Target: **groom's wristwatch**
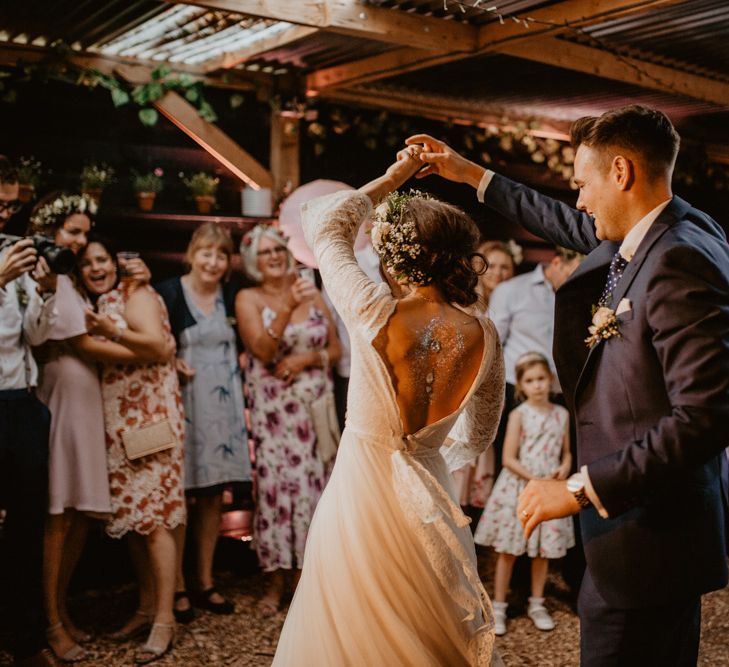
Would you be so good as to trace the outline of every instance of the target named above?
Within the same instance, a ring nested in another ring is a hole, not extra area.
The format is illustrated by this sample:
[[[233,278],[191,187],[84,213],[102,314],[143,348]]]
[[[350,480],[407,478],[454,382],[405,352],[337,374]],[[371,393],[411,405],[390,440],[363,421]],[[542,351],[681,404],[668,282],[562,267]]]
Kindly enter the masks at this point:
[[[574,474],[567,479],[567,489],[574,497],[582,509],[588,508],[592,504],[585,492],[585,482],[583,474],[579,472]]]

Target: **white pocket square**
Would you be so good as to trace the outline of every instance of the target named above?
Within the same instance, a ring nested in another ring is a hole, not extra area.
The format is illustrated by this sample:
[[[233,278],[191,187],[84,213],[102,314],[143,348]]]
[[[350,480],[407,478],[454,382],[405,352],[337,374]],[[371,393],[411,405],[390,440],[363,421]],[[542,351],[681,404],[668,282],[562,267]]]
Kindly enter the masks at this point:
[[[630,312],[632,309],[632,305],[631,301],[627,298],[623,298],[619,303],[616,310],[616,316],[626,312]]]

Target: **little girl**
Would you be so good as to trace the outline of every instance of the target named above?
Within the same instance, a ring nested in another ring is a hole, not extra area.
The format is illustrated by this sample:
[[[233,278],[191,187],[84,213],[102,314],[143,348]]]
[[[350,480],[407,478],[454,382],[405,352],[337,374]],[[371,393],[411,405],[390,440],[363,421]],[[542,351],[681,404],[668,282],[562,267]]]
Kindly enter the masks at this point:
[[[506,598],[515,558],[525,553],[532,559],[531,572],[531,593],[528,614],[539,630],[553,630],[554,622],[544,606],[544,589],[548,567],[548,558],[561,558],[574,543],[573,523],[570,517],[544,522],[535,529],[527,542],[517,514],[518,497],[530,479],[567,479],[571,468],[568,413],[566,409],[550,402],[549,393],[553,378],[546,358],[539,353],[532,352],[521,355],[516,364],[516,387],[518,395],[525,400],[509,414],[503,452],[503,468],[496,482],[474,536],[475,542],[487,546],[493,546],[498,555],[495,572],[494,610],[496,635],[506,634]]]

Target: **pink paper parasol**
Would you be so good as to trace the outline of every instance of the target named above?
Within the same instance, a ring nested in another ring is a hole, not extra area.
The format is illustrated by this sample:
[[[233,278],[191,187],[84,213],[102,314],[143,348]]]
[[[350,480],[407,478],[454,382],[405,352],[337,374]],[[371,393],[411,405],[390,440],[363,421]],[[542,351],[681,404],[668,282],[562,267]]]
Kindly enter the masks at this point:
[[[344,190],[353,190],[354,188],[342,182],[323,179],[319,179],[301,186],[292,192],[281,204],[279,214],[279,223],[281,230],[290,238],[288,247],[297,261],[313,268],[317,267],[313,254],[304,238],[301,224],[300,205],[320,196]],[[355,243],[355,249],[359,250],[369,243],[369,238],[361,228]]]

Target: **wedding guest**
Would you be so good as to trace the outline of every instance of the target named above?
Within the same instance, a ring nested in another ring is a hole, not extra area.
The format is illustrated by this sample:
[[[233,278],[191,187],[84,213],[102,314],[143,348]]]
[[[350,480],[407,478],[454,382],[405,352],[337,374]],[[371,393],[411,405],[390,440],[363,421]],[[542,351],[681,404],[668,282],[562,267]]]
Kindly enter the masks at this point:
[[[274,226],[259,225],[242,239],[241,252],[245,270],[258,286],[240,291],[236,299],[236,317],[240,334],[250,357],[246,377],[249,395],[256,459],[257,482],[256,547],[261,568],[271,574],[269,586],[258,607],[264,615],[272,615],[278,610],[285,583],[284,571],[296,569],[295,582],[300,573],[307,534],[313,513],[328,476],[328,468],[318,455],[316,436],[309,410],[310,403],[331,389],[330,367],[339,360],[340,348],[334,324],[320,294],[312,283],[292,272],[292,258],[286,246],[286,240]]]
[[[538,629],[549,632],[556,625],[544,605],[544,591],[548,570],[549,559],[562,558],[575,543],[572,517],[556,519],[544,524],[526,540],[517,513],[518,498],[530,479],[565,479],[570,475],[572,462],[569,433],[569,415],[567,409],[550,401],[550,388],[553,380],[547,359],[542,354],[530,352],[518,359],[515,371],[518,392],[523,402],[509,414],[503,458],[503,467],[474,534],[474,541],[485,546],[492,546],[498,555],[496,564],[493,603],[496,635],[500,636],[506,633],[507,592],[516,557],[526,554],[531,561],[531,595],[527,614]]]
[[[0,246],[0,504],[7,512],[3,527],[9,570],[8,599],[13,601],[13,611],[8,620],[15,664],[27,667],[50,667],[57,664],[45,643],[42,584],[44,520],[47,512],[49,411],[35,395],[38,371],[29,347],[46,341],[57,315],[55,306],[57,279],[43,258],[39,259],[31,239]],[[0,156],[0,233],[14,212],[19,210],[17,172],[7,158]]]
[[[513,278],[517,266],[522,261],[521,248],[512,241],[507,242],[499,241],[486,241],[480,245],[478,251],[487,259],[487,269],[480,277],[481,292],[487,307],[490,301],[491,294],[498,285]]]
[[[474,526],[485,505],[494,483],[496,469],[494,447],[488,447],[476,460],[452,472],[459,503],[474,520]],[[480,277],[480,292],[486,309],[488,309],[491,293],[501,283],[513,278],[517,261],[513,248],[520,250],[518,246],[500,241],[486,241],[480,245],[478,251],[487,260],[487,269]]]
[[[195,543],[197,606],[219,614],[233,613],[233,605],[216,590],[213,579],[213,558],[220,528],[223,489],[232,485],[242,486],[252,480],[240,369],[238,361],[237,331],[234,327],[235,299],[240,284],[229,280],[234,245],[228,230],[214,223],[206,223],[196,229],[187,248],[186,257],[189,273],[169,280],[156,287],[166,304],[178,351],[177,368],[182,380],[182,394],[186,419],[185,440],[185,487],[188,500],[189,536]],[[193,612],[186,590],[182,565],[183,544],[178,544],[178,559],[175,612],[178,622],[192,621]]]
[[[135,352],[144,349],[154,354],[154,363],[140,356],[136,363],[105,363],[102,367],[102,390],[111,498],[111,516],[105,531],[113,538],[129,535],[129,545],[140,588],[139,608],[117,635],[116,639],[128,639],[149,630],[148,638],[135,656],[136,664],[143,664],[157,660],[172,648],[175,638],[175,621],[173,611],[176,564],[176,531],[183,532],[186,516],[182,478],[184,430],[182,406],[166,309],[160,296],[150,287],[128,278],[118,281],[117,267],[108,244],[95,239],[81,252],[79,270],[84,287],[97,298],[97,313],[87,310],[87,325],[89,332],[123,344]],[[122,438],[122,432],[132,432],[159,422],[168,422],[175,446],[134,460],[128,459]]]
[[[105,517],[111,511],[107,468],[102,403],[96,361],[123,361],[130,358],[129,350],[115,343],[96,340],[87,334],[84,314],[89,304],[78,289],[73,276],[60,275],[57,282],[56,301],[58,314],[47,341],[36,353],[42,362],[38,395],[51,411],[49,454],[49,505],[45,531],[43,584],[48,627],[46,631],[49,645],[56,655],[65,662],[77,662],[88,657],[78,642],[90,639],[89,635],[79,630],[71,620],[66,607],[66,596],[70,580],[84,546],[91,519]],[[76,255],[85,247],[96,206],[92,200],[82,195],[52,192],[41,199],[31,211],[29,232],[53,239],[57,246],[69,249]]]

